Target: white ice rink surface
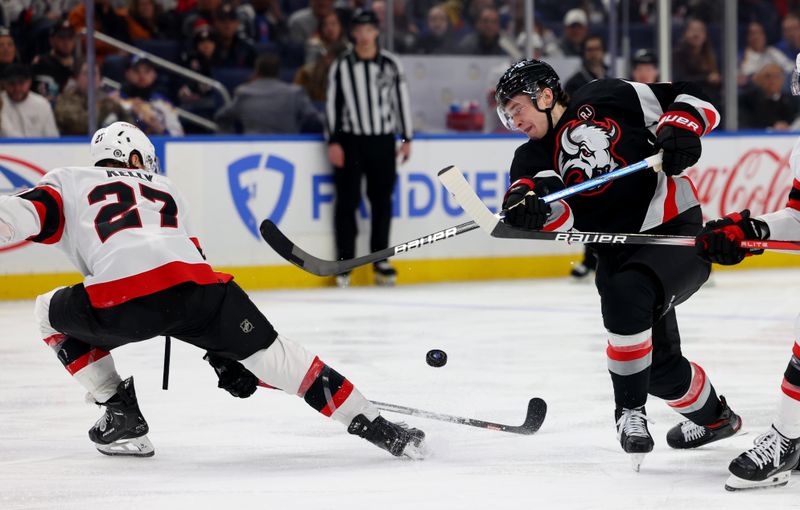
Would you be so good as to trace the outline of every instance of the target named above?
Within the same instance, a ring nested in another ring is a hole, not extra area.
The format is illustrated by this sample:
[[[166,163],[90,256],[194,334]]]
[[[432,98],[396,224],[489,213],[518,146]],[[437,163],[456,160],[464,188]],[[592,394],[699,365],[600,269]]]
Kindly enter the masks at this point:
[[[611,383],[606,368],[604,335],[594,286],[551,280],[407,286],[393,289],[355,288],[254,293],[253,297],[281,333],[300,342],[353,381],[366,397],[441,412],[520,425],[529,399],[537,395],[549,402],[549,414],[541,430],[533,436],[522,436],[409,417],[408,422],[425,430],[436,455],[420,463],[397,459],[345,431],[341,425],[315,413],[299,398],[265,389],[242,401],[216,388],[216,376],[196,348],[174,342],[170,391],[161,391],[162,339],[122,347],[113,353],[123,378],[132,374],[156,451],[155,458],[109,458],[96,452],[85,433],[99,415],[99,409],[83,403],[83,393],[39,337],[30,302],[0,303],[0,509],[306,509],[424,509],[611,508],[615,509],[800,508],[800,474],[784,488],[735,493],[723,490],[729,461],[749,445],[771,422],[783,373],[790,356],[795,316],[800,309],[800,270],[717,273],[715,287],[705,288],[678,309],[685,355],[704,367],[717,389],[744,419],[743,434],[695,451],[675,451],[666,446],[665,433],[680,417],[655,397],[647,403],[656,445],[637,474],[615,440]],[[449,363],[439,370],[425,365],[425,353],[434,346],[448,352]]]

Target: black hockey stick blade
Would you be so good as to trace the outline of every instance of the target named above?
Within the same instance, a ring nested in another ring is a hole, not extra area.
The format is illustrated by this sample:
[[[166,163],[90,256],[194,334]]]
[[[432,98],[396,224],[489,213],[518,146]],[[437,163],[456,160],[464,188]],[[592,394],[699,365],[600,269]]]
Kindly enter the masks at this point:
[[[547,411],[546,402],[540,398],[532,398],[529,402],[526,416],[522,425],[518,426],[504,424],[426,411],[419,409],[376,401],[370,401],[378,408],[385,411],[425,418],[492,430],[524,435],[531,435],[538,431],[545,419]]]
[[[314,256],[303,250],[284,235],[272,221],[265,220],[261,223],[260,231],[263,238],[281,257],[303,270],[318,276],[333,276],[372,263],[378,262],[402,253],[465,233],[479,228],[475,222],[471,221],[435,232],[391,247],[356,258],[336,261],[322,259]]]

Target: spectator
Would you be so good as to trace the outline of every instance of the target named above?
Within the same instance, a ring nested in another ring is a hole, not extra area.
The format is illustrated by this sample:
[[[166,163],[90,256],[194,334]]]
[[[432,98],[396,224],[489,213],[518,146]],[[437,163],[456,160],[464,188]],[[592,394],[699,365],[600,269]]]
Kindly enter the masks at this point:
[[[207,77],[211,77],[214,63],[214,55],[216,48],[215,34],[210,26],[201,23],[195,30],[192,40],[192,48],[181,56],[181,65],[191,70]],[[198,114],[198,107],[213,113],[214,95],[213,89],[208,85],[188,79],[179,89],[178,95],[182,106]]]
[[[568,10],[563,20],[564,30],[560,43],[560,47],[561,51],[564,56],[581,56],[582,43],[588,35],[588,17],[585,11],[579,8]]]
[[[196,0],[196,4],[184,13],[181,34],[182,32],[184,41],[191,41],[195,30],[199,26],[205,24],[211,25],[222,3],[222,0]],[[185,9],[185,6],[179,8],[178,10]]]
[[[795,59],[797,54],[800,53],[800,14],[792,12],[786,15],[782,21],[782,39],[774,46],[782,51],[787,58],[791,61]]]
[[[460,52],[464,54],[479,55],[507,55],[514,60],[521,58],[521,54],[513,43],[500,33],[500,22],[499,15],[496,9],[492,8],[485,8],[480,14],[476,26],[476,31],[464,37],[459,45]]]
[[[253,44],[239,31],[240,22],[235,9],[232,4],[227,3],[222,5],[215,15],[213,26],[217,35],[217,42],[215,60],[216,65],[223,67],[252,68],[256,54]]]
[[[411,21],[406,12],[406,0],[394,0],[393,4],[394,34],[394,51],[398,53],[411,53],[415,51],[417,39],[418,29]],[[386,4],[385,0],[373,0],[371,8],[378,18],[380,24],[379,28],[384,34],[388,34],[388,27],[386,21]]]
[[[33,61],[34,90],[52,102],[63,91],[65,86],[72,75],[75,64],[75,59],[74,55],[77,43],[75,31],[66,19],[65,19],[51,27],[50,44],[51,48],[50,52],[36,57]]]
[[[0,27],[0,80],[2,80],[4,68],[14,62],[18,61],[17,52],[15,42],[8,29],[4,27]]]
[[[123,15],[120,15],[113,7],[110,0],[95,0],[94,13],[95,13],[94,26],[95,31],[110,35],[124,42],[130,42],[127,23]],[[86,21],[85,4],[81,2],[70,11],[68,18],[70,25],[78,32],[86,26]],[[105,56],[119,53],[119,49],[96,39],[95,44],[97,61],[101,63]]]
[[[720,90],[721,80],[716,57],[710,42],[707,37],[706,24],[701,20],[692,18],[687,20],[682,37],[672,55],[674,81],[690,81],[698,84],[714,105],[719,106],[721,102],[721,94]]]
[[[739,104],[740,125],[742,128],[759,129],[787,130],[798,115],[798,106],[797,99],[787,94],[782,92],[785,76],[783,69],[777,63],[768,63],[753,75],[751,88],[740,97]]]
[[[283,44],[287,43],[289,38],[289,31],[287,23],[281,9],[279,0],[251,0],[250,3],[245,3],[239,6],[237,10],[241,23],[247,37],[256,43],[271,43]]]
[[[132,57],[125,73],[125,81],[120,91],[119,96],[123,105],[135,119],[138,126],[148,134],[179,136],[185,134],[183,130],[174,107],[165,95],[156,90],[157,71],[152,63],[144,58]]]
[[[314,108],[304,90],[297,85],[285,83],[278,79],[281,62],[276,54],[264,53],[256,60],[254,80],[237,87],[232,103],[223,108],[216,114],[215,119],[226,132],[234,132],[234,124],[240,124],[243,134],[295,134],[314,129],[321,131],[322,121],[320,113]]]
[[[320,25],[321,21],[325,16],[334,11],[333,4],[333,0],[309,0],[309,7],[294,12],[289,18],[288,23],[291,41],[297,44],[304,44],[314,33]]]
[[[581,87],[594,80],[606,78],[608,69],[605,63],[605,51],[603,39],[599,36],[589,36],[583,41],[582,58],[582,66],[565,84],[564,89],[567,94],[571,95]]]
[[[168,18],[164,15],[162,6],[156,3],[155,0],[129,0],[127,15],[125,17],[127,24],[128,30],[131,40],[167,39],[171,36],[168,22]]]
[[[772,46],[768,46],[763,26],[760,22],[753,21],[748,24],[747,37],[747,41],[739,68],[740,77],[740,84],[744,84],[754,73],[762,69],[767,63],[777,63],[787,75],[794,70],[794,59],[790,60],[779,50]]]
[[[322,18],[316,33],[306,42],[305,49],[305,65],[312,65],[324,54],[328,52],[328,48],[334,44],[348,44],[341,22],[338,16],[335,12],[331,12]]]
[[[426,20],[426,29],[417,42],[417,52],[422,54],[435,55],[456,53],[456,44],[447,13],[441,5],[434,5],[428,12]]]
[[[88,64],[84,61],[75,66],[77,71],[62,93],[56,99],[54,110],[55,121],[62,136],[76,136],[88,134],[88,91],[89,87],[88,72]],[[128,122],[132,120],[120,103],[102,91],[100,87],[101,78],[99,68],[95,68],[95,88],[97,124],[98,128],[105,127],[117,121],[124,121]]]
[[[650,49],[641,49],[636,52],[632,58],[631,67],[631,79],[636,82],[648,84],[657,83],[659,72],[658,65],[658,58]]]
[[[334,168],[334,181],[336,192],[334,219],[337,257],[341,259],[354,258],[357,232],[356,214],[361,198],[362,180],[366,177],[367,196],[370,202],[372,226],[370,244],[370,252],[382,250],[388,246],[392,212],[392,195],[397,175],[396,168],[398,154],[404,162],[410,157],[412,130],[409,99],[405,78],[398,60],[392,53],[381,50],[376,42],[380,34],[378,17],[373,11],[364,10],[356,12],[351,21],[354,49],[340,57],[331,68],[327,98],[327,120],[328,158]],[[377,284],[393,285],[397,273],[386,260],[373,264]],[[350,284],[349,272],[337,276],[337,285],[344,288]],[[400,148],[396,149],[395,136],[399,132],[403,138]],[[359,80],[358,76],[375,76],[375,80]],[[369,103],[371,108],[358,108]]]
[[[0,96],[0,102],[2,102],[2,111],[0,111],[0,133],[4,137],[55,137],[59,136],[50,103],[43,96],[31,91],[32,81],[31,69],[25,64],[14,63],[8,65],[4,70],[5,79],[3,85],[4,90]]]
[[[325,48],[325,50],[316,62],[306,64],[299,69],[294,78],[294,83],[300,86],[305,90],[311,101],[319,103],[326,100],[328,74],[331,66],[336,59],[349,49],[349,44],[338,42]]]

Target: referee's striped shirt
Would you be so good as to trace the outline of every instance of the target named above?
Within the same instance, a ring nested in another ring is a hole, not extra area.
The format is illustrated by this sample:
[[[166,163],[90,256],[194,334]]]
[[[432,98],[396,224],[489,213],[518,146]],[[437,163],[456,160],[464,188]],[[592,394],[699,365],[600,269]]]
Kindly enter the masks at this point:
[[[342,133],[357,135],[375,135],[400,134],[404,140],[410,141],[413,133],[408,91],[402,68],[396,56],[384,50],[379,50],[374,60],[360,60],[354,50],[350,50],[338,59],[332,66],[329,72],[326,109],[327,117],[326,134],[329,142],[335,142]]]

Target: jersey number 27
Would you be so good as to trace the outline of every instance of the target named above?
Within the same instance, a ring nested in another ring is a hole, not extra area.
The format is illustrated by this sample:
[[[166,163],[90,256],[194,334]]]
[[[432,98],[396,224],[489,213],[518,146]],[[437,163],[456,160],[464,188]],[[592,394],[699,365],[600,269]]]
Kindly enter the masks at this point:
[[[116,201],[103,206],[99,211],[95,219],[95,226],[102,243],[119,231],[130,228],[139,228],[143,226],[139,212],[135,208],[137,200],[134,188],[123,182],[117,181],[95,187],[89,194],[88,199],[91,205],[108,200],[111,195],[116,195]],[[160,202],[164,205],[160,208],[161,227],[177,228],[178,224],[177,216],[178,210],[177,205],[173,197],[169,193],[140,184],[140,195],[144,198],[153,202]]]

